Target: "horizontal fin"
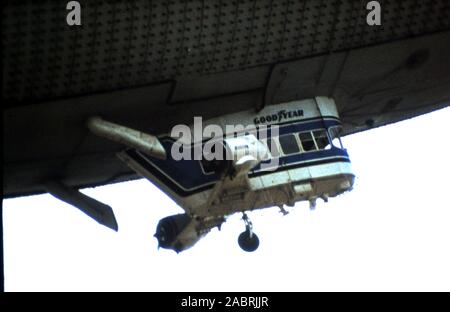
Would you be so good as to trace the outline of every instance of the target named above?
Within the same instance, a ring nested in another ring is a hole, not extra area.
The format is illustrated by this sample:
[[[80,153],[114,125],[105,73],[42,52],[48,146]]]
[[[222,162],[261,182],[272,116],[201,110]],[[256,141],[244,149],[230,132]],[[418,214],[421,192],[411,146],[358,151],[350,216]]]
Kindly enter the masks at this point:
[[[75,189],[64,184],[58,181],[50,181],[45,184],[45,187],[48,192],[55,197],[79,209],[99,223],[118,232],[118,225],[111,207],[84,194]]]

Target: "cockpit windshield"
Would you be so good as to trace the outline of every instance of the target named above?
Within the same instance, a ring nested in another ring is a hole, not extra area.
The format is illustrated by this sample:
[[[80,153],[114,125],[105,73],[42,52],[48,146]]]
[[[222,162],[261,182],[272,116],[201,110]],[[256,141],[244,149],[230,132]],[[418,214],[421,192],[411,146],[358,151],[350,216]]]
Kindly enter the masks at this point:
[[[332,127],[328,129],[332,143],[333,146],[342,149],[344,149],[340,136],[340,134],[342,131],[342,127],[340,126],[335,126],[337,127]]]

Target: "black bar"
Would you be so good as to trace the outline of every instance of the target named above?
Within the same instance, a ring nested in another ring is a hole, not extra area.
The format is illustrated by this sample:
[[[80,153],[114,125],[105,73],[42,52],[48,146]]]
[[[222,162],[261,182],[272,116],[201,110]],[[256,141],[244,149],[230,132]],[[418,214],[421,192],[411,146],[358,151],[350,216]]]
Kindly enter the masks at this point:
[[[0,219],[1,217],[0,224],[0,280],[1,278],[0,285],[0,292],[4,292],[4,258],[3,239],[3,204],[0,204]]]

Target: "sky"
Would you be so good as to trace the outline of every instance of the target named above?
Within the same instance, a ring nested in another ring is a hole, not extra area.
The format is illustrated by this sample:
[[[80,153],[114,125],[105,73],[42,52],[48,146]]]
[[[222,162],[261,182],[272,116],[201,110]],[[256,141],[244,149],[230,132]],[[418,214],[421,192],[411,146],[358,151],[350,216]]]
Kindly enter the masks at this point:
[[[240,214],[231,215],[220,231],[214,229],[192,248],[179,254],[170,250],[158,249],[154,235],[157,223],[163,217],[184,211],[146,179],[82,190],[82,192],[113,207],[119,226],[119,232],[115,232],[97,223],[75,208],[60,201],[48,194],[3,200],[5,276],[5,291],[274,291],[450,291],[450,206],[449,202],[450,158],[450,107],[442,110],[395,124],[344,137],[343,142],[350,155],[356,180],[353,190],[330,200],[327,204],[318,199],[316,210],[310,211],[308,202],[298,202],[284,217],[276,207],[249,213],[254,229],[260,240],[260,247],[255,253],[247,253],[238,248],[237,237],[245,229]]]

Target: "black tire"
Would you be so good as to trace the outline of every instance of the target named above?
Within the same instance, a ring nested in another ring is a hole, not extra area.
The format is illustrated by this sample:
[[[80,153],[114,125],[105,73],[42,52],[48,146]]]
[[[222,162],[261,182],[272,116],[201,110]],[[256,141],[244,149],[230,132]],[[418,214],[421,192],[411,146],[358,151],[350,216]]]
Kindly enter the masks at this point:
[[[238,243],[241,248],[242,249],[247,252],[254,252],[259,246],[259,239],[258,237],[254,232],[250,238],[250,233],[249,231],[245,231],[240,234],[238,238]]]

